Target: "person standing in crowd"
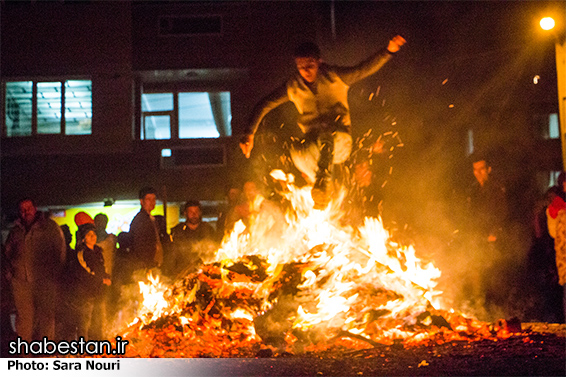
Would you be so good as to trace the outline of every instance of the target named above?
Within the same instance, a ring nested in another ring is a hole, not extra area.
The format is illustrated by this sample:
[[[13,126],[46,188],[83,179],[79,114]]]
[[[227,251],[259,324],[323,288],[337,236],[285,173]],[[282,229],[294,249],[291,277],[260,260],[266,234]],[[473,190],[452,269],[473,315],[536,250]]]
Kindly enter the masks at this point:
[[[557,182],[558,181],[556,186],[554,186],[548,190],[549,194],[547,195],[549,199],[547,207],[545,208],[545,212],[547,224],[547,230],[550,236],[555,240],[559,236],[556,231],[556,224],[558,221],[558,213],[564,206],[566,198],[566,184],[564,172],[559,175]]]
[[[33,199],[26,198],[19,202],[19,218],[10,232],[6,241],[5,250],[6,263],[8,267],[8,278],[12,286],[12,292],[17,313],[16,322],[16,331],[21,338],[28,341],[45,337],[52,340],[55,336],[55,325],[56,307],[59,300],[58,295],[58,285],[64,266],[66,258],[66,249],[64,236],[58,224],[38,211]]]
[[[115,265],[117,246],[117,236],[106,231],[109,220],[107,214],[99,213],[94,218],[94,223],[96,230],[97,241],[96,245],[101,248],[104,261],[105,272],[113,282],[113,270]],[[116,293],[114,293],[114,284],[107,287],[103,287],[103,292],[102,299],[94,304],[99,308],[95,308],[92,321],[96,328],[105,329],[106,324],[112,324],[117,302],[111,298],[116,299]]]
[[[328,65],[322,61],[319,47],[311,42],[304,43],[295,48],[294,58],[297,71],[295,75],[256,105],[244,134],[240,141],[240,147],[244,155],[249,159],[254,143],[254,136],[262,120],[271,110],[288,101],[293,102],[299,113],[299,125],[305,137],[291,148],[291,157],[295,165],[313,186],[311,194],[315,204],[315,209],[325,209],[331,198],[332,165],[344,163],[349,157],[352,148],[351,125],[348,101],[348,90],[351,85],[377,72],[406,42],[404,38],[398,35],[390,40],[388,46],[354,67],[341,67]]]
[[[172,252],[172,243],[171,236],[167,230],[167,221],[164,215],[155,215],[154,217],[158,232],[160,242],[162,247],[163,253],[163,261],[169,258],[169,257]]]
[[[168,264],[169,275],[174,276],[188,268],[197,266],[198,262],[209,253],[215,251],[215,230],[210,224],[202,221],[202,207],[199,201],[195,200],[190,200],[185,203],[183,210],[186,220],[172,228],[171,235],[174,253]]]
[[[94,223],[96,230],[97,241],[96,244],[98,246],[102,249],[102,253],[104,258],[105,266],[106,273],[110,276],[112,276],[116,252],[117,236],[111,233],[108,233],[106,230],[108,223],[108,216],[102,213],[98,213],[94,218]]]
[[[469,272],[468,276],[472,301],[476,302],[475,306],[480,308],[484,305],[491,307],[490,312],[495,314],[496,308],[506,300],[505,288],[497,283],[502,277],[503,270],[502,261],[506,260],[505,252],[509,247],[506,243],[506,224],[509,212],[506,190],[502,184],[492,177],[492,168],[485,156],[477,154],[471,156],[472,167],[475,180],[469,189],[466,201],[467,208],[466,217],[467,227],[465,228],[469,245],[467,250],[473,253],[474,258],[470,260]]]
[[[139,195],[141,210],[133,219],[130,225],[130,235],[132,244],[130,260],[134,266],[134,270],[139,269],[150,269],[161,266],[163,260],[163,249],[160,240],[158,226],[154,218],[151,214],[156,205],[157,194],[156,190],[150,187],[145,187],[140,190]]]
[[[478,156],[472,157],[473,173],[476,180],[469,189],[467,200],[468,208],[473,231],[485,242],[490,243],[496,243],[503,234],[504,226],[508,216],[508,208],[505,187],[491,177],[492,168],[485,157]]]
[[[73,238],[68,225],[64,224],[60,226],[63,233],[64,238],[67,252],[66,257],[66,261],[69,262],[72,257],[74,251],[72,247],[71,246],[72,240]]]
[[[78,233],[78,228],[83,225],[88,223],[90,224],[94,224],[94,220],[93,219],[90,215],[83,211],[80,211],[74,216],[74,220],[77,227],[77,230],[75,234],[75,248],[77,247],[80,241],[80,239]]]
[[[253,181],[246,181],[243,186],[242,191],[243,197],[243,201],[234,207],[232,212],[228,216],[228,221],[232,228],[239,219],[249,228],[251,217],[258,214],[262,205],[266,199],[261,193],[257,187],[256,183]]]
[[[230,223],[233,224],[241,220],[248,230],[252,235],[251,243],[258,244],[258,249],[260,244],[264,245],[274,241],[281,236],[286,223],[285,217],[280,206],[268,199],[266,199],[254,181],[246,181],[243,186],[243,194],[244,202],[236,206],[233,212],[229,216]]]
[[[77,336],[82,337],[86,340],[102,340],[103,323],[94,319],[104,315],[99,313],[93,317],[94,313],[102,311],[101,303],[104,301],[104,286],[111,286],[111,279],[105,268],[105,263],[102,250],[96,243],[97,242],[96,229],[95,225],[90,223],[85,223],[79,227],[78,234],[79,239],[76,250],[76,259],[73,260],[71,270],[75,284],[73,298],[74,307],[77,311],[76,315],[77,319]]]
[[[345,207],[345,223],[353,226],[357,226],[361,225],[366,217],[372,217],[376,218],[381,215],[381,204],[384,198],[383,187],[386,181],[389,170],[389,163],[384,148],[385,144],[380,138],[368,148],[362,148],[351,155],[352,169],[351,183]]]
[[[557,205],[562,200],[554,200],[558,197],[564,198],[563,184],[564,180],[564,171],[558,176],[557,185],[548,188],[536,203],[533,209],[533,222],[534,238],[529,252],[527,264],[525,268],[525,281],[531,297],[532,308],[538,320],[553,323],[559,322],[563,316],[562,300],[563,302],[563,291],[559,283],[555,245],[555,238],[550,234],[556,231],[556,221],[558,212],[553,212],[554,218],[549,213],[550,205]],[[536,281],[532,281],[532,277],[537,277]]]
[[[66,249],[66,261],[61,276],[59,284],[59,293],[60,303],[57,307],[56,318],[56,336],[57,340],[71,340],[75,338],[76,324],[73,318],[73,310],[71,306],[71,302],[74,288],[74,283],[71,270],[73,261],[76,257],[76,252],[71,246],[73,237],[67,224],[64,224],[60,226],[65,239]]]
[[[239,187],[231,186],[226,189],[226,199],[227,203],[220,210],[216,225],[217,237],[218,242],[222,240],[226,233],[229,233],[233,227],[233,224],[230,224],[228,218],[229,214],[234,211],[233,210],[240,202],[242,193]]]
[[[117,236],[117,247],[114,265],[112,272],[112,283],[110,287],[112,306],[113,304],[115,310],[114,317],[114,324],[123,324],[132,320],[127,316],[134,315],[125,308],[128,306],[128,301],[135,301],[140,298],[134,298],[127,289],[133,284],[133,273],[134,271],[131,260],[132,253],[131,248],[131,234],[128,232],[120,232]]]
[[[1,269],[0,284],[2,291],[0,297],[0,358],[9,357],[17,357],[10,353],[10,345],[11,341],[16,339],[18,335],[15,331],[12,325],[12,318],[15,312],[12,290],[10,290],[10,285],[8,269],[8,264],[5,263],[7,260],[5,256],[5,250],[2,244],[2,251],[0,269]]]
[[[550,235],[554,240],[555,259],[558,279],[558,284],[562,286],[563,292],[562,304],[563,310],[563,315],[562,322],[566,317],[566,203],[565,199],[566,187],[566,182],[564,179],[564,173],[563,171],[559,178],[560,192],[554,198],[547,208],[546,212],[547,218],[548,231]]]

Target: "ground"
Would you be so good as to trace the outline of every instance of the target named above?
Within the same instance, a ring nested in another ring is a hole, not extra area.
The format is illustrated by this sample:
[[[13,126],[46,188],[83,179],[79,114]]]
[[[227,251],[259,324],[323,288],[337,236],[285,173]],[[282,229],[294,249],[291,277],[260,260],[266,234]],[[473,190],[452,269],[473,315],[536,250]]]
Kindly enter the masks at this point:
[[[401,346],[381,347],[335,354],[304,357],[291,356],[275,358],[235,359],[216,359],[208,362],[215,367],[209,371],[215,376],[484,376],[566,376],[566,329],[564,325],[538,323],[523,324],[523,330],[533,331],[499,341],[487,340],[475,342],[452,342],[435,346],[424,346],[406,349]],[[197,375],[206,376],[208,369],[200,369]]]

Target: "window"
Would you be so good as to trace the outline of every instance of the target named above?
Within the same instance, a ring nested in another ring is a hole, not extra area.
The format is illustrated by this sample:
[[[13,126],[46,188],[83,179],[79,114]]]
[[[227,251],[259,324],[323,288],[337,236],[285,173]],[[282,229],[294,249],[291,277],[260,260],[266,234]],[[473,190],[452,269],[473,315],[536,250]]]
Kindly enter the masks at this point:
[[[230,92],[168,92],[166,93],[142,93],[142,99],[141,136],[141,140],[207,138],[215,138],[231,135],[231,119]]]
[[[174,147],[170,149],[161,149],[161,168],[166,169],[176,169],[202,167],[218,167],[226,165],[226,150],[224,146],[195,146],[191,147]]]
[[[548,137],[551,139],[556,139],[560,138],[558,115],[557,113],[553,113],[548,116]]]
[[[173,114],[173,93],[152,93],[142,95],[142,111],[143,115],[142,120],[142,126],[141,139],[171,139],[171,121]]]
[[[67,80],[63,81],[13,81],[5,83],[5,99],[4,136],[11,137],[51,134],[78,135],[88,135],[92,133],[92,82],[88,80]]]
[[[92,84],[90,80],[70,80],[65,82],[66,89],[65,92],[65,111],[66,135],[83,135],[92,134]]]
[[[9,137],[16,136],[26,136],[32,134],[32,94],[33,84],[30,80],[23,82],[10,82],[6,83],[6,93],[5,97],[6,101],[5,106],[5,135]]]
[[[559,139],[560,137],[558,114],[556,113],[541,113],[533,115],[533,121],[536,126],[539,130],[541,136],[545,139]]]

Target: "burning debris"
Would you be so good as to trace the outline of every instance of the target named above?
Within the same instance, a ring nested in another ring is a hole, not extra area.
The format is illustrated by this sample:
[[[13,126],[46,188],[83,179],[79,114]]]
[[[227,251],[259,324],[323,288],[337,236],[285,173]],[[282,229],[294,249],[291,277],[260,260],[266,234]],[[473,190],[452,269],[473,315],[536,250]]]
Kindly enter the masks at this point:
[[[127,357],[252,357],[328,351],[338,348],[363,349],[384,345],[441,344],[448,341],[484,339],[494,336],[502,337],[520,329],[520,324],[493,326],[441,308],[435,280],[442,274],[432,263],[420,261],[413,247],[397,244],[379,219],[367,218],[359,228],[341,225],[341,198],[337,198],[325,211],[314,211],[309,188],[299,188],[293,185],[292,178],[279,172],[272,177],[287,178],[284,195],[292,210],[287,214],[276,213],[272,207],[259,204],[248,226],[239,221],[215,254],[196,271],[169,286],[152,276],[139,284],[143,297],[137,317],[122,334],[130,341]]]

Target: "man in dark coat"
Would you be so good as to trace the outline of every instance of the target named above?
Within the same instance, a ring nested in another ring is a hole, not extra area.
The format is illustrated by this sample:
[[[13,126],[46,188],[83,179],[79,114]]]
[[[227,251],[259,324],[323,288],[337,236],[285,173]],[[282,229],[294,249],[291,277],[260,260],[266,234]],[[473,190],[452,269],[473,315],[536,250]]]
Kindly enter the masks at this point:
[[[487,159],[479,153],[471,156],[474,177],[476,179],[469,189],[467,200],[467,225],[464,229],[464,235],[469,243],[466,249],[468,255],[466,281],[465,287],[467,295],[476,308],[502,305],[508,297],[507,289],[502,281],[505,273],[505,262],[509,256],[509,236],[506,227],[509,212],[505,187],[492,177],[492,169]],[[495,311],[495,309],[488,309],[488,311]]]
[[[202,208],[200,202],[195,200],[189,200],[184,206],[185,222],[180,223],[171,230],[171,236],[173,244],[173,254],[172,258],[168,263],[170,275],[175,275],[187,268],[196,266],[202,258],[214,251],[216,246],[215,242],[216,234],[214,228],[209,224],[202,221]]]
[[[21,338],[27,341],[44,337],[54,340],[55,334],[55,314],[58,301],[58,285],[66,261],[66,247],[64,237],[60,227],[56,222],[39,212],[33,200],[28,198],[19,201],[19,208],[20,216],[8,236],[5,247],[5,254],[8,274],[8,278],[12,286],[12,291],[17,312],[16,323],[16,331]]]
[[[161,266],[163,259],[163,249],[160,240],[158,226],[154,218],[151,214],[156,204],[156,192],[153,188],[147,187],[140,190],[139,197],[141,206],[141,210],[134,218],[131,223],[129,233],[132,241],[131,256],[131,260],[136,269],[149,269]]]

